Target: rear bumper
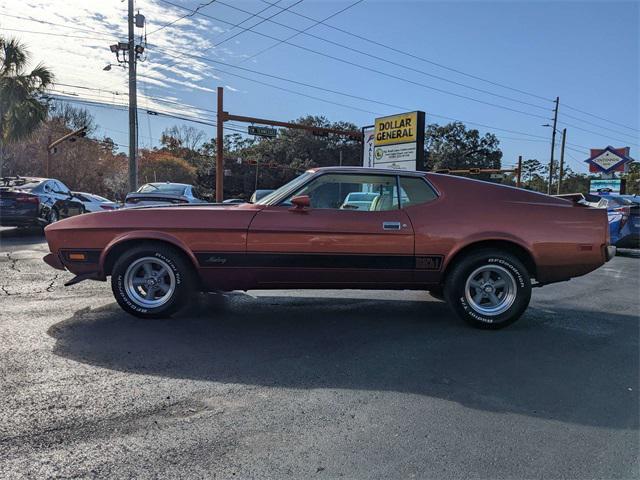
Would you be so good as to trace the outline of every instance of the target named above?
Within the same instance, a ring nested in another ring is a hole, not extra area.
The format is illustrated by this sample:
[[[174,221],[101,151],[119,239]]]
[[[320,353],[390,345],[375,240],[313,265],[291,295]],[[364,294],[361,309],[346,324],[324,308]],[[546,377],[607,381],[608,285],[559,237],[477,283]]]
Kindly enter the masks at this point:
[[[605,259],[607,262],[614,258],[616,255],[617,247],[612,245],[606,245],[605,248]]]
[[[632,233],[618,239],[614,244],[619,248],[640,248],[640,234]]]

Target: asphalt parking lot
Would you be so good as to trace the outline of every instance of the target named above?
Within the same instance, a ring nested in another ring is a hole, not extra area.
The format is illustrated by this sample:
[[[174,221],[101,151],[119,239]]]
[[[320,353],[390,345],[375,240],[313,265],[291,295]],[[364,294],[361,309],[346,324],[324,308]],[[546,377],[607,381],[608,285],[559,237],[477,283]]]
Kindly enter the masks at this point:
[[[606,478],[639,478],[639,378],[640,256],[629,251],[588,276],[535,290],[530,309],[518,323],[498,333],[468,329],[440,302],[421,292],[307,291],[256,292],[200,296],[188,310],[173,320],[142,321],[124,314],[114,302],[108,283],[86,282],[69,288],[62,285],[71,275],[51,270],[41,260],[47,246],[37,232],[0,229],[0,478]]]

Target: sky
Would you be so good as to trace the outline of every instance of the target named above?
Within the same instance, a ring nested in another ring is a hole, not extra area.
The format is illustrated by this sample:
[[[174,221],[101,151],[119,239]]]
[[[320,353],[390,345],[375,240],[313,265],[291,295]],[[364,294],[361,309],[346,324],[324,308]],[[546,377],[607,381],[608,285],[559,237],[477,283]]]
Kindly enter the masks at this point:
[[[560,97],[558,131],[567,128],[566,162],[574,171],[585,172],[590,148],[631,146],[631,156],[640,160],[640,77],[640,2],[603,1],[536,1],[246,0],[137,0],[134,7],[146,16],[146,53],[138,65],[139,147],[157,146],[162,130],[173,125],[191,125],[203,129],[212,138],[216,128],[165,116],[169,114],[214,122],[217,86],[225,87],[225,110],[234,114],[288,121],[310,114],[363,126],[372,124],[375,117],[414,110],[425,110],[427,122],[443,124],[456,119],[499,138],[505,167],[516,164],[518,155],[547,162],[550,154],[551,124],[555,97]],[[126,39],[126,0],[3,0],[0,4],[0,35],[18,37],[31,51],[32,66],[41,61],[53,70],[57,80],[51,94],[105,105],[88,107],[99,126],[96,135],[110,137],[125,151],[128,143],[126,108],[112,108],[127,103],[127,72],[119,66],[108,45]],[[246,124],[232,123],[226,133],[246,130]],[[114,64],[109,72],[102,69],[109,63]]]

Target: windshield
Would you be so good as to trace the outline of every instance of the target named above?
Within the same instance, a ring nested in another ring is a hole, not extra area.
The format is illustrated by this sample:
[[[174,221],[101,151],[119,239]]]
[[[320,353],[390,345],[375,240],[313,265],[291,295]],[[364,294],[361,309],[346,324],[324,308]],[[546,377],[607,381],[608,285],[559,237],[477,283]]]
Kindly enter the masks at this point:
[[[163,184],[146,184],[139,188],[138,193],[155,193],[172,194],[183,195],[185,191],[185,187],[181,185],[167,183]]]
[[[288,192],[297,190],[296,189],[300,186],[306,182],[313,174],[312,172],[306,172],[291,181],[254,203],[261,205],[271,205],[275,201]]]

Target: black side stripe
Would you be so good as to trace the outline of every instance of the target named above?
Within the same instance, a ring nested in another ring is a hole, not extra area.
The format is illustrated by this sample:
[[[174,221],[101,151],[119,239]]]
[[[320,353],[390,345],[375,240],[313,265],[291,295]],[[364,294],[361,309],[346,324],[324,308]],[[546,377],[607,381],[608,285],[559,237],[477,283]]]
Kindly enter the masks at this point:
[[[416,257],[412,255],[385,255],[351,254],[291,254],[269,253],[239,253],[217,252],[194,252],[199,264],[203,267],[259,267],[298,268],[341,268],[364,269],[402,269],[439,270],[442,262],[442,256],[437,255]]]

